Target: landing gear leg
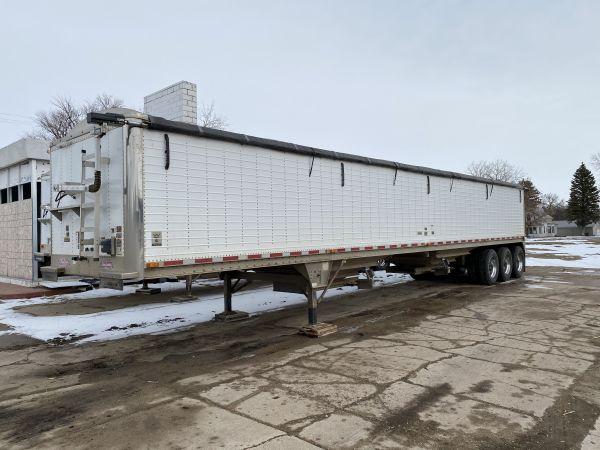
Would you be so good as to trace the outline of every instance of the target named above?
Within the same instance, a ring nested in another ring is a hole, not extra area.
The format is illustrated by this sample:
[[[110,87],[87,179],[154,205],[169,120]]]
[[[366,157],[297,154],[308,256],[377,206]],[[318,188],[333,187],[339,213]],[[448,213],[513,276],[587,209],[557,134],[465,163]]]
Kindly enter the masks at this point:
[[[247,312],[232,310],[232,296],[234,291],[234,287],[232,284],[231,274],[226,272],[223,274],[224,286],[224,312],[216,314],[214,319],[217,321],[234,321],[243,320],[249,317],[249,315]]]
[[[185,277],[186,287],[186,293],[188,297],[192,297],[192,275],[188,275]]]
[[[144,279],[143,282],[142,288],[136,290],[136,294],[137,293],[148,295],[152,295],[161,293],[161,289],[159,288],[149,288],[148,285],[148,280]]]
[[[305,294],[308,301],[308,325],[300,328],[300,333],[310,337],[320,337],[337,332],[337,325],[326,323],[318,323],[317,316],[317,306],[318,304],[317,291],[309,286],[306,290]]]

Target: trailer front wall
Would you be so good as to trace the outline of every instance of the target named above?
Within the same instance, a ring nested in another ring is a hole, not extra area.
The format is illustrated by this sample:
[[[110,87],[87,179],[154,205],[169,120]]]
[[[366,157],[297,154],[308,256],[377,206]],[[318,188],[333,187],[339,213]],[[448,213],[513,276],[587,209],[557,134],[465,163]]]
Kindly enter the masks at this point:
[[[58,217],[52,216],[51,237],[53,255],[58,258],[56,264],[63,267],[77,264],[70,257],[80,255],[80,234],[85,233],[85,239],[93,238],[94,220],[95,196],[89,192],[85,194],[84,208],[80,209],[82,205],[81,194],[75,197],[67,196],[56,202],[56,186],[71,183],[82,184],[82,170],[86,170],[83,183],[87,185],[92,184],[95,167],[82,168],[82,160],[95,154],[96,136],[85,135],[80,140],[75,140],[66,146],[51,149],[51,208],[64,208]],[[101,238],[110,238],[114,233],[114,228],[124,226],[124,207],[123,192],[124,176],[123,129],[119,127],[111,130],[101,137],[101,154],[104,159],[99,168],[103,174],[100,192],[100,213],[99,234]],[[85,246],[92,249],[92,244]]]
[[[310,251],[410,245],[444,241],[484,240],[524,236],[522,192],[515,188],[409,172],[377,166],[310,156],[173,133],[169,133],[170,166],[166,170],[165,133],[144,129],[143,147],[144,254],[146,263],[231,257],[256,257],[281,253],[285,256]]]

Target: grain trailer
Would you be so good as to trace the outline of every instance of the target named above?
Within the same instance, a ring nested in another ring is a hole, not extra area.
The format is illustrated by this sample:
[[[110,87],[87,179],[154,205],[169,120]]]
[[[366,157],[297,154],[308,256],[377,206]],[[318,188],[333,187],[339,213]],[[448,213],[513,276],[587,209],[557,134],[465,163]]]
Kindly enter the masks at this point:
[[[217,317],[225,320],[243,317],[244,313],[232,310],[232,294],[252,280],[271,281],[275,290],[302,293],[308,298],[308,334],[318,335],[333,328],[317,322],[317,294],[363,271],[361,287],[368,287],[372,279],[370,267],[385,265],[391,271],[411,273],[416,279],[449,272],[463,273],[486,284],[521,276],[525,268],[524,249],[524,194],[521,186],[456,173],[342,153],[192,125],[121,109],[91,114],[66,137],[51,147],[52,223],[52,266],[44,270],[49,279],[68,274],[98,278],[104,287],[122,288],[124,282],[173,277],[186,279],[189,290],[194,277],[214,275],[225,279],[225,310]]]

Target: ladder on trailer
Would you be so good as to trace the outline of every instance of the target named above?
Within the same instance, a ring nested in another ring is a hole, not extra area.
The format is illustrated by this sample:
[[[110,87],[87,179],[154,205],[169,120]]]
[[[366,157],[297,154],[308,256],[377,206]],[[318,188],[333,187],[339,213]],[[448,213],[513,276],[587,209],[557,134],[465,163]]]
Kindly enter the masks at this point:
[[[81,184],[87,188],[81,192],[80,199],[80,226],[78,239],[79,255],[80,258],[91,257],[95,259],[99,259],[100,247],[100,240],[101,196],[101,188],[94,192],[89,192],[88,187],[95,182],[95,175],[96,171],[101,171],[101,167],[109,164],[110,160],[108,157],[102,157],[101,150],[101,135],[96,136],[96,145],[93,153],[82,153],[81,164]],[[93,216],[93,226],[89,226],[89,216]],[[93,169],[90,179],[87,169]],[[94,237],[87,237],[91,234]]]

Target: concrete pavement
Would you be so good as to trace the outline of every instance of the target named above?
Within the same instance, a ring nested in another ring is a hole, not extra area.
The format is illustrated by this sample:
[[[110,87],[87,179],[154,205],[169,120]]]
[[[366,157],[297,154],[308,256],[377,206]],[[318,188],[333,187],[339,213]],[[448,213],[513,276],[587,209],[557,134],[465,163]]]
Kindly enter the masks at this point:
[[[53,348],[39,346],[0,352],[0,443],[10,447],[133,448],[409,448],[596,448],[600,439],[600,367],[597,359],[600,340],[600,272],[542,268],[529,270],[526,279],[489,287],[450,282],[420,282],[337,298],[323,305],[322,316],[340,326],[340,332],[317,341],[299,337],[292,330],[305,319],[303,308],[266,314],[243,324],[211,324],[166,336],[142,337],[112,342]]]

